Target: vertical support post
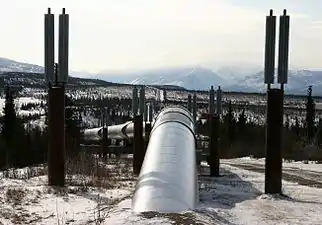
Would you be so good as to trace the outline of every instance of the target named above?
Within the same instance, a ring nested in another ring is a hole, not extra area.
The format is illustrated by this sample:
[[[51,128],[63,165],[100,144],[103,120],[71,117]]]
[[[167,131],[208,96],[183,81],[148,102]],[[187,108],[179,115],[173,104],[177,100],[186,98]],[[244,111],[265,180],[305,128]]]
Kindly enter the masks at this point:
[[[281,152],[282,144],[283,113],[280,106],[283,100],[283,91],[280,89],[269,89],[267,99],[267,110],[266,133],[266,151],[265,174],[265,193],[281,193],[282,189],[282,156]]]
[[[163,101],[165,105],[167,102],[167,91],[165,90],[163,90]]]
[[[132,91],[132,108],[133,118],[137,115],[138,111],[138,89],[135,87],[137,86],[135,86]]]
[[[197,97],[195,93],[193,96],[193,105],[192,103],[193,106],[192,111],[194,122],[196,122],[197,112]]]
[[[145,152],[143,136],[143,117],[142,115],[138,115],[134,117],[134,134],[133,153],[133,171],[135,175],[139,175],[144,158]]]
[[[63,85],[56,87],[49,87],[49,108],[48,113],[49,121],[48,119],[49,131],[49,137],[48,160],[48,181],[49,185],[53,185],[64,186],[65,176],[65,94]]]
[[[139,113],[140,115],[144,115],[145,101],[145,90],[143,85],[140,90],[139,97]]]
[[[108,126],[109,122],[108,108],[106,107],[105,107],[104,111],[105,125]]]
[[[218,150],[219,142],[219,119],[218,115],[212,114],[210,114],[209,117],[209,127],[210,125],[209,134],[210,141],[209,146],[209,156],[208,163],[210,167],[210,176],[214,177],[219,176],[219,148]]]
[[[108,137],[108,127],[105,125],[104,124],[103,131],[102,147],[103,158],[104,157],[106,157],[108,152],[109,152]]]
[[[55,43],[54,36],[55,38],[54,31],[54,14],[51,14],[51,10],[52,9],[48,8],[48,14],[45,14],[44,19],[45,17],[44,24],[44,31],[45,29],[44,38],[45,38],[44,43],[45,43],[44,50],[45,62],[44,60],[45,70],[45,77],[46,83],[48,83],[54,80],[54,70],[55,50]]]
[[[66,83],[68,79],[69,71],[69,43],[69,15],[65,13],[65,8],[62,9],[62,14],[59,15],[59,58],[58,56],[59,63],[59,71],[58,82],[61,83]]]
[[[278,83],[282,84],[287,84],[288,78],[288,65],[289,45],[289,29],[290,17],[286,15],[286,9],[283,10],[283,14],[284,15],[280,16],[279,39],[279,43],[278,62]]]
[[[128,139],[124,139],[123,142],[123,146],[127,148],[130,144],[130,143]]]
[[[289,55],[289,34],[290,18],[287,14],[286,8],[285,10],[284,8],[283,13],[283,14],[280,18],[279,40],[279,44],[278,69],[278,82],[281,86],[281,89],[284,93],[284,85],[287,84],[288,80],[288,65],[289,59],[288,61]],[[282,97],[281,106],[280,104],[282,116],[283,114],[284,116],[284,95],[283,93]]]
[[[214,106],[214,93],[215,93],[212,85],[211,88],[209,92],[209,106],[208,113],[213,114],[214,112],[215,107]]]
[[[112,141],[108,136],[108,126],[107,129],[107,139],[108,153],[110,159],[112,155],[112,152],[110,146],[112,145]]]
[[[115,157],[118,159],[119,159],[121,155],[120,151],[114,150]],[[121,140],[117,139],[115,141],[115,147],[118,148],[120,146],[121,142]]]
[[[101,108],[101,113],[100,126],[103,126],[104,128],[105,123],[105,119],[104,108]]]
[[[220,117],[220,116],[222,113],[222,91],[220,86],[218,86],[218,88],[216,92],[216,112],[219,117]]]
[[[274,76],[275,48],[276,18],[273,14],[273,10],[270,10],[270,16],[267,17],[266,26],[265,67],[265,72],[264,83],[268,85],[267,90],[266,140],[266,151],[265,174],[265,193],[282,193],[282,155],[281,151],[282,147],[282,140],[283,118],[284,84],[286,84],[288,79],[288,65],[289,43],[289,16],[286,15],[286,10],[284,9],[283,14],[280,18],[279,41],[278,73],[278,81],[281,85],[281,89],[271,89],[270,85],[274,83]]]
[[[148,104],[145,104],[144,107],[145,107],[144,110],[144,122],[147,122],[148,120]]]
[[[145,139],[144,137],[145,141],[145,153],[148,146],[150,133],[151,133],[151,128],[152,130],[151,125],[151,123],[145,123]]]
[[[151,123],[153,118],[153,106],[151,101],[148,107],[148,122]]]
[[[191,94],[188,94],[187,108],[189,112],[192,112],[192,98]]]
[[[270,87],[270,84],[274,84],[274,80],[275,62],[275,53],[276,43],[275,45],[276,39],[276,16],[273,16],[273,11],[271,8],[269,16],[266,17],[266,28],[265,51],[265,55],[264,76],[264,83],[269,85]]]
[[[59,59],[59,73],[58,70],[58,65],[54,63],[54,16],[50,14],[50,9],[48,9],[48,13],[45,17],[45,74],[47,82],[49,86],[48,95],[48,115],[49,135],[48,158],[48,184],[53,185],[64,186],[65,172],[65,84],[67,83],[68,73],[69,24],[69,15],[65,13],[64,7],[62,13],[59,17]],[[56,65],[56,71],[54,71],[54,65]]]
[[[145,131],[146,139],[149,140],[150,135],[152,128],[151,123],[147,123],[145,127]]]

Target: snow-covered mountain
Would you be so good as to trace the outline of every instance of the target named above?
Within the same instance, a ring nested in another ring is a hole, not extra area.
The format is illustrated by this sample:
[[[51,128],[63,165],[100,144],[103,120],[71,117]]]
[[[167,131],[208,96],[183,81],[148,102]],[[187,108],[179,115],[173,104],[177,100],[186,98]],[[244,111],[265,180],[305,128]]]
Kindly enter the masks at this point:
[[[78,72],[72,71],[70,76],[97,79],[115,83],[141,84],[152,85],[169,85],[180,86],[187,89],[198,90],[207,90],[211,85],[218,86],[222,86],[224,90],[231,91],[254,92],[263,92],[267,89],[263,82],[264,72],[256,67],[248,69],[236,67],[236,66],[228,67],[220,67],[216,70],[212,70],[200,67],[165,68],[141,71],[118,72],[106,71],[104,73],[94,74],[83,72]],[[299,94],[305,94],[308,86],[313,85],[313,91],[315,95],[322,95],[322,71],[302,70],[294,70],[289,70],[289,82],[285,86],[286,93]],[[36,73],[44,73],[44,67],[32,64],[18,62],[10,59],[0,57],[0,73],[9,72],[20,72],[36,74]]]
[[[237,80],[256,73],[261,70],[261,67],[257,66],[223,66],[216,69],[215,72],[223,78],[227,80],[231,83],[235,82]]]
[[[15,72],[32,73],[34,74],[38,73],[43,74],[44,72],[44,67],[38,65],[20,62],[6,58],[0,57],[0,73],[3,72]],[[89,73],[83,72],[70,71],[70,75],[71,75],[75,77],[87,78],[89,77]]]
[[[199,67],[195,67],[193,68],[175,68],[159,70],[155,70],[144,73],[129,82],[131,84],[163,85],[174,85],[183,87],[187,89],[196,89],[201,90],[208,89],[210,84],[215,86],[222,85],[228,85],[228,80],[224,79],[212,71],[211,70]]]
[[[8,84],[13,85],[28,87],[35,87],[33,88],[43,87],[46,85],[43,73],[44,73],[44,67],[32,64],[24,63],[19,62],[5,58],[0,58],[0,88],[3,88],[3,86]],[[111,83],[102,80],[90,79],[74,77],[69,77],[68,84],[70,86],[86,86],[84,87],[93,86],[104,86],[111,85]]]
[[[290,70],[288,76],[288,82],[285,86],[285,92],[292,94],[306,94],[308,86],[312,84],[314,94],[318,95],[322,95],[322,71],[300,70]],[[262,92],[266,91],[266,85],[264,85],[264,71],[261,71],[253,75],[247,76],[241,79],[237,79],[235,83],[224,87],[227,89],[230,90],[248,92]],[[276,83],[277,79],[277,75],[275,73],[275,83]],[[279,85],[274,83],[273,87]]]
[[[244,71],[239,71],[236,69],[222,68],[215,71],[217,72],[199,67],[195,68],[186,68],[162,70],[154,71],[149,73],[145,73],[129,81],[130,84],[166,84],[182,86],[187,89],[200,90],[207,90],[212,85],[216,86],[221,85],[226,90],[230,91],[253,92],[266,92],[266,85],[264,85],[264,71],[253,73],[248,74]],[[290,70],[288,77],[288,84],[285,85],[285,92],[291,94],[306,94],[309,85],[313,85],[313,91],[315,95],[322,95],[322,71],[302,70]],[[275,75],[276,79],[277,81],[277,75]],[[277,86],[276,83],[273,87]]]
[[[19,62],[9,59],[1,57],[0,58],[0,72],[19,72],[38,73],[44,73],[44,67],[32,64],[25,63]]]

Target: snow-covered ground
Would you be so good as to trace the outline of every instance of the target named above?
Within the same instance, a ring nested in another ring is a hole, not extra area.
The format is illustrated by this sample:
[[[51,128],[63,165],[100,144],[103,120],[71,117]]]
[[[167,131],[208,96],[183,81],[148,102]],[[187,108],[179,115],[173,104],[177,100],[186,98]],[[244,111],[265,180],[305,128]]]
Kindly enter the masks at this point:
[[[237,165],[249,162],[260,165],[264,161],[250,158],[240,158],[242,159],[222,160],[221,169],[221,177],[213,178],[203,175],[199,176],[200,193],[199,194],[200,202],[195,210],[176,214],[164,214],[153,212],[136,214],[131,211],[131,199],[135,184],[135,179],[131,175],[131,161],[106,160],[108,162],[99,162],[101,166],[107,170],[101,177],[84,175],[68,175],[66,179],[68,184],[66,188],[60,189],[47,186],[46,170],[43,165],[37,168],[15,170],[0,174],[0,224],[94,224],[187,224],[264,224],[322,224],[322,189],[299,185],[295,182],[283,181],[283,191],[286,196],[263,195],[264,187],[264,173],[240,169]],[[286,163],[290,167],[302,166],[302,170],[306,171],[306,166],[310,166],[307,170],[320,171],[322,166],[317,164]],[[203,165],[201,174],[206,174],[209,168]],[[15,177],[16,179],[3,177]]]
[[[16,107],[18,110],[19,115],[27,115],[42,114],[44,113],[44,109],[39,108],[32,110],[20,110],[21,106],[24,104],[32,103],[37,104],[41,104],[39,103],[44,102],[42,100],[34,97],[20,97],[16,99],[15,100]],[[0,98],[0,116],[4,115],[3,114],[3,109],[5,105],[5,100],[4,98]]]
[[[31,103],[39,104],[43,101],[37,98],[31,97],[17,97],[19,98],[15,99],[16,106],[20,108],[22,104],[26,104]],[[0,98],[0,106],[1,110],[3,108],[5,104],[5,100],[4,98]]]
[[[311,161],[295,161],[283,160],[283,168],[288,169],[297,169],[307,171],[317,172],[321,172],[322,174],[322,164],[317,164],[317,162]],[[221,160],[221,162],[226,162],[232,164],[234,163],[239,164],[249,164],[264,165],[265,163],[265,158],[261,158],[257,159],[252,157],[244,157],[240,158],[225,160]]]
[[[207,209],[212,205],[212,209],[216,209],[216,213],[222,216],[226,220],[220,224],[322,224],[322,219],[319,214],[322,210],[322,189],[314,188],[298,185],[295,183],[283,181],[283,192],[288,197],[269,195],[263,194],[264,190],[264,174],[241,169],[224,164],[221,166],[224,177],[209,180],[210,186],[203,196],[201,191],[201,199],[205,199],[205,203],[203,203],[203,207]]]

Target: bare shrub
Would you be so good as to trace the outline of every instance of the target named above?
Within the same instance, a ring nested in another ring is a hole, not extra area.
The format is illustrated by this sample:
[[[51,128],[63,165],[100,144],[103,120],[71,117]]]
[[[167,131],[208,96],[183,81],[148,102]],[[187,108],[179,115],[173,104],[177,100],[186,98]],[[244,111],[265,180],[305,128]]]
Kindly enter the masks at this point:
[[[20,205],[23,201],[26,195],[26,191],[20,188],[9,188],[6,192],[6,201],[15,205]]]
[[[69,185],[78,186],[83,186],[80,190],[87,191],[89,187],[95,187],[106,188],[108,189],[118,187],[117,181],[129,181],[132,176],[130,168],[131,159],[119,158],[121,159],[114,158],[110,158],[106,159],[97,157],[96,155],[84,153],[81,153],[76,156],[72,158],[69,158],[66,162],[66,181]]]

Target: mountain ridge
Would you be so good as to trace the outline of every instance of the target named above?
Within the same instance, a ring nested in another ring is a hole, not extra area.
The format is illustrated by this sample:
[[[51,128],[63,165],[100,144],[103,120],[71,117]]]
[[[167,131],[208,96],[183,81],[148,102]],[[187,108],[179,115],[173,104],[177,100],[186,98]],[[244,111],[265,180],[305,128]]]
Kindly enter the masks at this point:
[[[264,72],[255,68],[251,70],[238,69],[238,67],[222,67],[215,70],[208,69],[200,66],[185,66],[180,67],[174,67],[153,69],[137,71],[125,72],[98,73],[94,74],[83,72],[71,71],[71,78],[78,75],[85,79],[89,79],[84,83],[96,80],[102,80],[97,83],[108,82],[103,85],[116,84],[141,85],[164,86],[171,86],[191,90],[208,90],[211,85],[220,86],[227,91],[252,92],[266,92],[266,86],[263,81],[264,79]],[[306,94],[307,86],[312,85],[314,93],[322,96],[322,71],[316,70],[301,69],[297,70],[289,70],[289,82],[285,86],[285,92],[289,94]],[[9,59],[0,57],[0,74],[7,73],[21,73],[44,74],[44,67],[37,65],[28,63],[24,63]]]

